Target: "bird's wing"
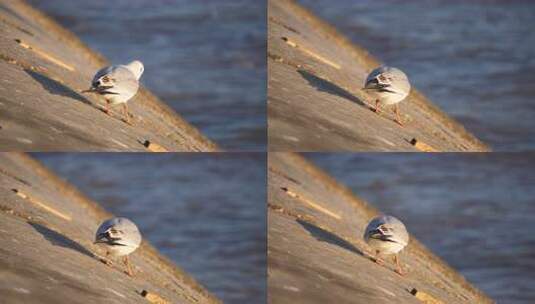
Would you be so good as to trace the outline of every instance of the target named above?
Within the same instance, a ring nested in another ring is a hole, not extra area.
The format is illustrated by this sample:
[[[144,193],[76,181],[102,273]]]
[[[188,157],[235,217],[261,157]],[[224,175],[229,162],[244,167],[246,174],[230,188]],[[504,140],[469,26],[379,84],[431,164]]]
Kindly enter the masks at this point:
[[[364,88],[366,89],[373,90],[383,91],[388,92],[388,88],[392,85],[392,80],[389,74],[389,67],[379,67],[371,72],[368,76],[366,80]]]
[[[409,93],[411,87],[407,75],[402,71],[396,68],[391,68],[391,69],[385,72],[384,77],[388,80],[387,84],[388,83],[395,87],[397,91],[400,91],[404,93]]]
[[[370,230],[369,234],[373,237],[381,238],[382,239],[386,237],[391,237],[393,234],[393,230],[385,224],[381,224],[375,229]]]
[[[96,233],[96,238],[105,240],[108,245],[119,246],[125,246],[129,245],[124,242],[124,232],[121,226],[120,219],[116,218],[108,220],[101,224]]]
[[[138,228],[133,222],[126,218],[122,218],[121,217],[120,222],[117,226],[117,229],[121,229],[123,233],[122,242],[126,244],[139,246],[141,242],[142,238]]]
[[[376,79],[376,78],[387,70],[387,67],[382,66],[377,68],[372,71],[371,71],[366,80],[366,82],[369,82],[371,80]]]
[[[394,217],[390,216],[381,216],[373,219],[368,225],[365,231],[365,237],[377,239],[394,242],[402,244],[408,244],[408,233],[404,225],[401,221]]]
[[[93,78],[92,83],[94,85],[103,77],[111,73],[115,67],[113,66],[109,66],[101,69],[95,74]]]
[[[135,76],[129,69],[124,66],[112,66],[100,70],[95,76],[92,84],[96,91],[101,93],[112,94],[121,94],[131,92],[136,92],[139,86],[139,83]]]
[[[109,219],[101,224],[98,228],[96,234],[97,236],[101,234],[106,233],[112,226],[113,228],[114,222],[113,224],[113,219]]]
[[[387,220],[383,226],[390,232],[395,240],[399,243],[404,244],[408,244],[409,238],[409,236],[405,226],[401,221],[396,218],[390,217],[388,217]]]

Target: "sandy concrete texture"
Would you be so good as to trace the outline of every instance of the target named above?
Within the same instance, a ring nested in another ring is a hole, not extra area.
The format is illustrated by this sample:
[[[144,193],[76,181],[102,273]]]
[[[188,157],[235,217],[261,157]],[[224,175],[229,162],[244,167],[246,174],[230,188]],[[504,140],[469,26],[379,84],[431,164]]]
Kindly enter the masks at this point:
[[[375,100],[361,89],[369,72],[381,64],[364,49],[351,43],[333,28],[291,0],[269,0],[268,9],[268,135],[270,151],[423,151],[410,143],[414,139],[427,145],[436,151],[487,151],[491,149],[467,131],[414,88],[408,98],[400,104],[404,127],[399,126],[394,120],[393,108],[385,108],[380,116],[371,110]]]
[[[4,0],[0,6],[0,151],[151,151],[142,144],[147,140],[155,144],[156,150],[175,151],[214,151],[218,147],[147,90],[142,88],[128,104],[133,124],[129,125],[123,121],[122,106],[112,107],[112,118],[103,112],[104,100],[94,94],[80,93],[89,87],[93,76],[99,68],[110,64],[107,60],[84,45],[76,36],[21,0]],[[146,70],[141,80],[151,75],[154,71]]]
[[[94,234],[99,224],[111,215],[105,211],[70,185],[60,179],[35,160],[24,154],[12,153],[0,153],[0,298],[2,303],[151,303],[141,296],[143,289],[156,294],[170,303],[221,303],[191,277],[161,255],[146,240],[130,257],[136,273],[134,277],[126,276],[124,265],[117,260],[111,268],[99,261],[98,257],[106,255],[103,248],[93,244]]]
[[[371,261],[372,250],[367,246],[362,237],[368,221],[379,212],[299,155],[286,153],[270,153],[268,164],[268,303],[363,303],[367,304],[382,303],[423,303],[410,293],[413,289],[443,303],[494,303],[460,275],[411,236],[410,244],[399,254],[406,276],[401,276],[394,271],[395,267],[391,257],[385,257],[385,267]]]

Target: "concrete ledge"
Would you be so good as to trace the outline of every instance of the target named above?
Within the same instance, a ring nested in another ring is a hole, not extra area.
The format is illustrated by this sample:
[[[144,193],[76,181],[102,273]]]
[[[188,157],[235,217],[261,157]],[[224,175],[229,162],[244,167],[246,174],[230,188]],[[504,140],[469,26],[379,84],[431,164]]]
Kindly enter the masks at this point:
[[[93,244],[94,232],[102,220],[111,216],[95,203],[61,180],[38,162],[23,154],[3,153],[0,157],[0,247],[0,297],[4,303],[101,303],[150,303],[140,295],[143,290],[157,294],[170,303],[221,303],[191,277],[157,252],[151,245],[144,241],[139,249],[130,256],[137,273],[133,278],[126,275],[122,264],[117,262],[113,267],[106,266],[97,259],[97,255],[105,255],[101,248]]]
[[[412,236],[409,244],[400,255],[402,265],[407,274],[403,277],[394,272],[394,264],[387,258],[385,266],[379,266],[370,259],[371,251],[362,239],[363,232],[368,221],[378,212],[323,172],[298,155],[286,153],[271,153],[268,162],[268,282],[269,303],[358,303],[373,304],[423,303],[409,292],[415,289],[443,303],[493,303],[489,298],[473,286],[461,275],[432,253]]]
[[[143,144],[147,139],[169,151],[216,151],[218,146],[207,139],[155,96],[145,89],[141,88],[137,95],[128,103],[130,113],[134,115],[132,127],[121,120],[122,116],[120,106],[112,110],[113,118],[99,110],[105,103],[97,97],[79,93],[88,87],[95,72],[109,63],[100,55],[95,53],[86,46],[74,35],[40,12],[20,0],[6,0],[0,6],[0,150],[7,151],[149,151]],[[146,71],[144,77],[148,77],[155,71]]]
[[[463,128],[464,127],[449,117],[416,90],[412,90],[411,95],[400,106],[405,126],[401,127],[393,121],[394,115],[389,108],[380,116],[370,110],[373,101],[365,92],[361,91],[365,78],[370,71],[381,64],[366,51],[350,42],[333,28],[291,0],[270,0],[268,8],[268,131],[270,151],[422,151],[410,143],[414,138],[438,151],[489,151],[491,149]]]

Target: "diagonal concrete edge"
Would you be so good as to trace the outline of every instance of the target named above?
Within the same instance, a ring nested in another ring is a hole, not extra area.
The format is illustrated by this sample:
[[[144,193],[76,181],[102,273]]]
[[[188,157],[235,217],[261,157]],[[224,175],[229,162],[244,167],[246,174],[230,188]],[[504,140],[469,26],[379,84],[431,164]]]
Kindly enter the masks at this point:
[[[271,151],[416,151],[423,151],[409,143],[414,138],[429,145],[435,150],[443,152],[450,151],[490,151],[489,147],[469,132],[460,124],[446,114],[414,88],[405,102],[401,103],[401,110],[408,122],[403,128],[393,122],[393,116],[387,109],[381,117],[368,109],[373,102],[368,95],[360,90],[367,74],[381,63],[363,48],[352,43],[334,28],[292,0],[269,0],[268,12],[268,131]]]
[[[122,113],[120,107],[112,107],[113,118],[100,111],[104,104],[98,97],[79,93],[88,87],[96,70],[108,64],[106,59],[89,48],[72,33],[58,24],[43,13],[33,8],[22,0],[8,0],[0,4],[0,66],[3,70],[0,74],[0,147],[4,150],[43,151],[152,151],[141,144],[147,140],[169,151],[216,151],[218,147],[146,89],[142,88],[128,104],[130,112],[133,116],[133,125],[129,125],[122,121]],[[152,71],[146,71],[144,77],[148,77]]]
[[[0,158],[0,253],[0,297],[10,303],[24,303],[33,302],[39,299],[41,303],[148,303],[140,294],[143,289],[156,294],[172,303],[221,303],[218,299],[212,295],[190,276],[161,254],[146,241],[131,256],[131,260],[136,269],[137,275],[132,278],[124,274],[124,266],[118,261],[111,267],[105,265],[98,260],[98,256],[104,256],[102,249],[93,244],[94,231],[102,221],[111,215],[68,183],[62,180],[37,161],[24,154],[14,153],[1,153]]]
[[[299,155],[287,153],[270,153],[268,163],[268,277],[269,303],[421,303],[409,292],[414,288],[446,303],[493,303],[489,298],[412,236],[409,244],[401,255],[402,266],[409,273],[402,277],[393,271],[393,263],[388,260],[386,266],[380,266],[371,261],[372,253],[362,239],[364,229],[368,221],[379,212],[328,175]]]

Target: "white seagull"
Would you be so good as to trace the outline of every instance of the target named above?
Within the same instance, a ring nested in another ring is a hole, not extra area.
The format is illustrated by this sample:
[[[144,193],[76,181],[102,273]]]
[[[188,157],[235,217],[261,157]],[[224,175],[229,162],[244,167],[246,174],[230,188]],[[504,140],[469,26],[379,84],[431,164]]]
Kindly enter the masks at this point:
[[[142,237],[137,227],[133,222],[126,218],[120,217],[116,217],[105,221],[101,224],[97,230],[94,243],[104,245],[107,251],[106,255],[110,255],[114,257],[123,257],[123,262],[127,268],[127,274],[133,277],[134,273],[129,262],[128,255],[135,251],[141,243]],[[102,261],[111,266],[111,262],[107,260]]]
[[[144,71],[144,67],[141,61],[136,60],[124,65],[114,65],[102,68],[97,72],[92,81],[92,87],[82,92],[101,94],[106,101],[106,106],[105,111],[109,114],[109,105],[123,104],[123,110],[126,121],[128,124],[129,120],[127,105],[127,101],[136,95],[139,88],[139,80]]]
[[[409,235],[403,223],[393,216],[384,215],[372,219],[366,227],[364,235],[364,239],[368,245],[376,251],[376,255],[375,262],[381,265],[384,263],[380,258],[380,254],[394,255],[394,261],[396,265],[396,272],[402,275],[404,274],[401,268],[397,254],[409,243]]]
[[[396,122],[403,125],[399,112],[399,108],[398,103],[405,99],[409,95],[411,88],[407,75],[399,69],[393,67],[383,66],[373,70],[368,76],[363,89],[368,91],[373,96],[376,98],[375,103],[375,112],[379,114],[380,108],[379,109],[380,104],[385,105],[395,105]]]

